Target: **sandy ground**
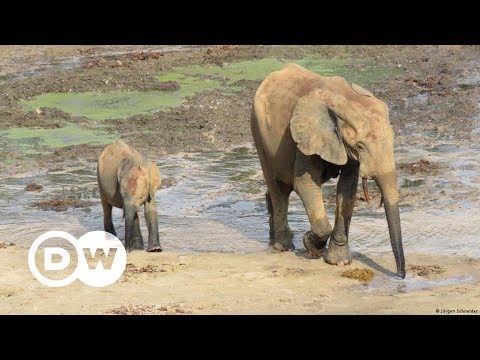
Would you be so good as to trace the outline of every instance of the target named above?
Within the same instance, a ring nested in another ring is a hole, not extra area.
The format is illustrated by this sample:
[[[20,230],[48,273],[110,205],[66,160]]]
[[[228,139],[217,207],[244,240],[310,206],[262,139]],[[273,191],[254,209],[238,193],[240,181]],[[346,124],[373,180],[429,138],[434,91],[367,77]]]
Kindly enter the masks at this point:
[[[9,246],[0,250],[0,313],[5,314],[362,314],[438,314],[472,310],[480,314],[480,260],[466,258],[413,254],[407,255],[409,274],[405,280],[399,280],[387,274],[389,269],[394,269],[393,256],[371,257],[357,254],[352,265],[342,268],[326,264],[323,260],[310,258],[302,251],[283,253],[244,254],[222,253],[210,253],[192,254],[170,253],[153,254],[137,251],[129,254],[127,269],[121,278],[113,285],[103,288],[92,288],[77,281],[65,288],[48,288],[37,281],[30,272],[27,265],[27,249]],[[372,281],[365,285],[358,280],[340,276],[348,268],[369,268],[375,273]]]

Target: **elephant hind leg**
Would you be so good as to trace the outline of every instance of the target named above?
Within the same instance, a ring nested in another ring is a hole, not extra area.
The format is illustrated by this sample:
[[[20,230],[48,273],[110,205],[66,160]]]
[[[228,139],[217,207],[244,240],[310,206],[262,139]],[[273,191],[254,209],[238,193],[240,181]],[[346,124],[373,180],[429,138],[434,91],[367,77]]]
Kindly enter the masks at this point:
[[[104,228],[105,232],[107,232],[115,236],[116,236],[116,234],[114,226],[112,220],[112,205],[111,205],[105,200],[103,196],[101,196],[101,199],[104,217]]]
[[[293,238],[293,234],[288,225],[288,219],[287,219],[289,199],[290,194],[293,190],[293,186],[271,179],[267,180],[268,190],[266,196],[267,202],[267,206],[270,216],[269,220],[270,230],[270,245],[272,245],[275,250],[280,251],[294,250],[295,248],[292,240]]]

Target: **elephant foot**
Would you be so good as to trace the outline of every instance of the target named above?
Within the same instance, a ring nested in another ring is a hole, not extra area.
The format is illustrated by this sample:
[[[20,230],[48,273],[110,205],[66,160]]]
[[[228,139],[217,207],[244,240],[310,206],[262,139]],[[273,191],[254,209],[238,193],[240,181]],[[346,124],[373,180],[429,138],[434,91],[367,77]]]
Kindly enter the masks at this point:
[[[293,237],[293,233],[288,229],[287,231],[280,234],[276,234],[275,236],[271,238],[270,243],[274,250],[279,251],[277,252],[291,251],[295,250],[295,247],[292,241]]]
[[[293,242],[289,244],[283,244],[279,242],[276,242],[272,244],[273,249],[277,251],[278,252],[292,251],[295,250],[295,246],[294,246]]]
[[[303,241],[306,250],[311,256],[320,257],[323,255],[325,246],[330,235],[329,235],[322,237],[317,236],[313,231],[308,231],[304,234]]]
[[[330,241],[328,248],[324,257],[325,262],[333,265],[342,266],[348,265],[352,262],[353,258],[349,250],[348,243],[344,245],[340,246],[341,245],[336,245],[334,241]]]
[[[133,248],[135,250],[144,250],[144,245],[142,241],[142,243],[138,242],[135,242]]]
[[[114,229],[107,229],[106,227],[105,232],[109,233],[114,236],[117,237],[117,235]]]
[[[149,252],[162,252],[163,249],[162,248],[160,244],[153,244],[155,245],[150,245],[148,246],[146,251]]]

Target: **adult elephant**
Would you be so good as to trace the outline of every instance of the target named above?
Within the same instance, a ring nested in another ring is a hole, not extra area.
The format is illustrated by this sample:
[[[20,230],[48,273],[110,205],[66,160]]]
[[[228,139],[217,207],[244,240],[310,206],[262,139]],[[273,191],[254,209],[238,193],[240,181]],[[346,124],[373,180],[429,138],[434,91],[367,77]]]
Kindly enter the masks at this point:
[[[313,256],[323,256],[327,263],[339,265],[350,264],[352,257],[348,245],[349,228],[355,200],[359,175],[363,180],[363,189],[368,200],[367,179],[374,179],[381,191],[389,229],[391,243],[396,262],[398,277],[405,278],[405,264],[402,244],[397,177],[394,156],[394,135],[389,120],[388,106],[368,91],[337,76],[332,77],[320,76],[296,64],[287,64],[281,70],[271,73],[262,83],[256,92],[251,118],[251,129],[268,189],[266,196],[270,219],[270,232],[271,246],[280,251],[294,249],[293,236],[287,221],[288,202],[290,193],[295,189],[304,204],[311,226],[311,231],[306,232],[303,239],[306,250]],[[326,216],[322,196],[321,185],[328,180],[339,176],[337,187],[335,224],[333,230]],[[330,237],[328,249],[324,249]]]

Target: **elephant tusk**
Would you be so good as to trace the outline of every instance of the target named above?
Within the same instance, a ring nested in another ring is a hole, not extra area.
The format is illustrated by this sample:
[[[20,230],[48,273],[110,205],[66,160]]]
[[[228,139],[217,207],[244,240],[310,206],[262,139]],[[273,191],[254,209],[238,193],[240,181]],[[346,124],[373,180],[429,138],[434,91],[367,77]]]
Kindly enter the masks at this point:
[[[367,182],[367,178],[362,178],[362,184],[364,195],[368,205],[370,204],[369,197]]]
[[[382,193],[380,201],[379,208],[381,208],[384,202],[384,198]]]

